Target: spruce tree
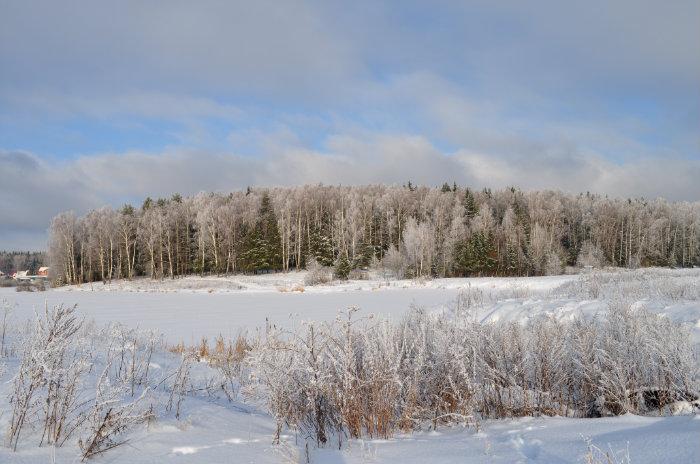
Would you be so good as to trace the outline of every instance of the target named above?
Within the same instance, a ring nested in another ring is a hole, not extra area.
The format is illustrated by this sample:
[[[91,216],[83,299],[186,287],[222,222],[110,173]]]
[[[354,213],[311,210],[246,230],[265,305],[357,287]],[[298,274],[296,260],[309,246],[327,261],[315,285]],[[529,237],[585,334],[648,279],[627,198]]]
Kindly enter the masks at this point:
[[[335,277],[341,280],[347,280],[351,270],[351,266],[349,261],[345,255],[345,254],[341,253],[341,254],[335,263],[334,269],[334,273]]]
[[[142,205],[142,211],[146,211],[152,207],[153,205],[153,200],[149,197],[147,197],[144,201]]]
[[[505,270],[506,274],[510,276],[514,276],[518,275],[519,268],[518,255],[518,251],[516,245],[512,243],[508,243],[506,247],[505,266]]]
[[[475,233],[476,242],[475,246],[476,256],[476,272],[480,275],[493,275],[496,273],[498,266],[497,255],[494,238],[491,234]]]
[[[355,254],[352,264],[352,269],[363,269],[369,267],[375,254],[375,247],[368,243],[363,242],[358,246],[359,252]]]
[[[310,250],[311,256],[313,256],[318,263],[324,266],[333,266],[335,260],[333,243],[332,242],[331,237],[322,230],[314,229],[311,234]]]
[[[472,235],[468,240],[460,241],[455,248],[455,272],[467,276],[480,275],[478,276],[495,274],[498,268],[497,254],[493,237],[480,232]]]
[[[269,196],[266,191],[262,196],[257,223],[247,236],[245,250],[242,254],[242,259],[245,269],[250,272],[277,270],[281,269],[281,250],[280,237],[277,225],[277,220]]]
[[[479,213],[479,209],[476,203],[473,193],[467,188],[465,192],[464,201],[464,205],[465,215],[468,220],[470,220],[475,217]]]

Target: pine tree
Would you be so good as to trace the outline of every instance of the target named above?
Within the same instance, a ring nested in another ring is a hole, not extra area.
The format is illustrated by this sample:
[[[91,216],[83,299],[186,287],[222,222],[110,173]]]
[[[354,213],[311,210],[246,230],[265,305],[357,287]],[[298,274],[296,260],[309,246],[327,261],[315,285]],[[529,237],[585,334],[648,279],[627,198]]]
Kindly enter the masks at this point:
[[[361,243],[358,248],[360,252],[355,254],[352,264],[352,269],[363,269],[369,267],[375,254],[375,248],[373,245],[366,243]]]
[[[333,266],[335,258],[333,244],[330,236],[328,235],[322,230],[314,229],[311,234],[310,249],[311,256],[313,256],[318,263],[324,266]]]
[[[262,198],[257,223],[247,236],[246,243],[242,254],[243,268],[250,272],[277,270],[281,269],[281,262],[280,237],[277,225],[277,220],[269,196],[266,191]]]
[[[475,275],[492,275],[496,273],[498,266],[497,255],[493,237],[479,232],[472,235],[468,240],[460,241],[455,248],[455,271],[460,274],[468,276]]]
[[[347,280],[351,270],[351,266],[349,261],[345,255],[346,254],[341,254],[335,263],[334,269],[334,273],[335,277],[341,280]]]
[[[468,220],[470,220],[475,217],[479,213],[479,209],[476,203],[473,193],[467,188],[465,192],[464,201],[464,205],[465,215]]]
[[[505,266],[505,270],[506,274],[510,276],[514,276],[518,275],[519,266],[518,259],[518,251],[516,245],[512,243],[508,243],[506,247]]]
[[[144,201],[142,205],[142,211],[146,211],[152,207],[153,205],[153,200],[149,197],[147,197]]]
[[[473,242],[472,250],[474,254],[472,259],[473,267],[473,271],[479,275],[491,275],[495,273],[497,268],[497,255],[493,238],[491,234],[486,235],[482,233],[475,233],[470,240]]]

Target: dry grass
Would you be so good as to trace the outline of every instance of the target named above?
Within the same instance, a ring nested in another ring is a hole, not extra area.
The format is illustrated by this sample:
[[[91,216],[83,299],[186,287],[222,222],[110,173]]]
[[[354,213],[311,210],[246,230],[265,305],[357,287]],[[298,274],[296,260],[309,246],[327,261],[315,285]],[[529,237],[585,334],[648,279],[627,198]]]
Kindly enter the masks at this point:
[[[290,333],[271,328],[260,338],[249,342],[242,363],[250,369],[245,390],[264,402],[279,424],[292,425],[322,446],[331,436],[357,438],[388,438],[396,433],[428,428],[432,430],[449,423],[477,426],[480,419],[546,415],[581,417],[657,412],[670,403],[697,399],[696,363],[687,330],[667,320],[643,311],[631,311],[628,305],[620,302],[611,305],[607,319],[564,321],[543,317],[524,325],[508,322],[480,324],[467,313],[428,315],[416,308],[398,325],[369,318],[354,320],[351,313],[330,325],[308,324],[305,330]],[[479,303],[462,301],[463,308]]]
[[[305,289],[305,287],[301,284],[297,284],[290,287],[282,287],[284,286],[277,287],[277,290],[281,293],[296,292],[300,293],[304,293]]]

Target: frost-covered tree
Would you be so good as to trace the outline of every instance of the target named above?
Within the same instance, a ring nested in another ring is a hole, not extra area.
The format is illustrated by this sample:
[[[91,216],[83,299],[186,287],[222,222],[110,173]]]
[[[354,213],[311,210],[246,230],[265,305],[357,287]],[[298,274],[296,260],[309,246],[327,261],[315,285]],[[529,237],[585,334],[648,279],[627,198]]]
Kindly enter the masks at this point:
[[[145,200],[142,208],[98,209],[81,218],[66,212],[57,216],[50,227],[49,258],[54,280],[67,284],[147,275],[154,278],[213,273],[285,271],[307,267],[309,257],[325,266],[333,266],[340,256],[345,256],[354,268],[366,268],[374,259],[382,261],[393,247],[403,254],[411,275],[463,276],[468,275],[526,275],[558,272],[558,268],[591,262],[615,266],[700,266],[700,203],[636,199],[613,199],[592,194],[572,195],[551,191],[522,192],[514,188],[478,191],[457,186],[447,189],[412,186],[319,186],[261,189],[254,188],[229,194],[205,193],[190,197],[175,195],[169,199]]]

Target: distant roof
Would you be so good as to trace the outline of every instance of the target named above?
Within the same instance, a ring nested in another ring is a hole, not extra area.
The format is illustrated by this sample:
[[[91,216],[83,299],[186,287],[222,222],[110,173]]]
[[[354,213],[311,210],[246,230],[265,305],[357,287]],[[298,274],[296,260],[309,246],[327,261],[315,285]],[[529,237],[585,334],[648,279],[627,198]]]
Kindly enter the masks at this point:
[[[40,272],[44,271],[48,271],[49,269],[49,267],[45,266],[44,267],[40,267],[38,271]]]

